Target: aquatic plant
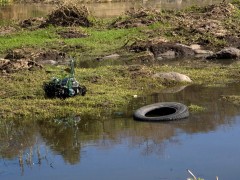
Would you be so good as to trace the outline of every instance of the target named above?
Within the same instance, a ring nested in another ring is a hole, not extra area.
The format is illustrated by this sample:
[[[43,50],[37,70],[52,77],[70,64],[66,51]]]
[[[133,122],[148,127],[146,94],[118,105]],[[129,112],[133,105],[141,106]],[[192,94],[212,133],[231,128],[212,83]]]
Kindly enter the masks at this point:
[[[190,111],[195,113],[200,112],[202,112],[206,110],[204,107],[198,105],[192,104],[191,103],[189,107],[188,105],[188,107]]]

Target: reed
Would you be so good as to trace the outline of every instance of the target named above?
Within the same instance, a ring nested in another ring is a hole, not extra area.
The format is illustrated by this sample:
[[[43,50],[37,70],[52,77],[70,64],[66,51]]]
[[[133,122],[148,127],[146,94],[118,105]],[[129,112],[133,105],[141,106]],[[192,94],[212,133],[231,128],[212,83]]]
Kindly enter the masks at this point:
[[[0,0],[0,6],[4,6],[6,4],[12,3],[14,1],[10,0]]]

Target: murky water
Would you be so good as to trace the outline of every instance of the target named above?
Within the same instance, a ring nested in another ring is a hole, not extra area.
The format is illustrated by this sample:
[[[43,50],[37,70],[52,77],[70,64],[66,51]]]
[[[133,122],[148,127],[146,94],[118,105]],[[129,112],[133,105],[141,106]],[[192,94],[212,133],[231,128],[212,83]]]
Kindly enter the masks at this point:
[[[218,3],[223,0],[141,0],[143,1],[123,2],[119,2],[97,3],[89,3],[85,4],[93,15],[97,17],[113,17],[118,16],[122,14],[127,10],[133,7],[149,7],[161,9],[181,9],[189,6],[196,5],[200,6],[205,5]],[[7,4],[0,6],[0,20],[12,20],[10,19],[19,20],[26,19],[32,17],[40,17],[45,16],[52,11],[55,7],[54,5],[40,4]]]
[[[190,176],[185,169],[191,169],[196,175],[206,179],[215,179],[215,175],[222,179],[235,180],[239,178],[240,156],[239,157],[240,145],[239,139],[240,135],[240,108],[231,104],[220,100],[221,95],[239,94],[240,90],[240,86],[235,84],[224,87],[203,87],[195,85],[164,90],[162,93],[158,93],[147,96],[134,99],[125,110],[113,113],[111,117],[103,115],[102,119],[94,119],[94,117],[77,117],[66,120],[56,119],[55,123],[45,122],[13,122],[8,122],[0,121],[0,179],[7,180],[23,179],[26,180],[39,179],[77,180],[81,179],[92,180],[99,179],[110,180],[114,179],[119,180],[147,180],[161,179],[170,180],[182,180]],[[143,105],[162,101],[174,101],[181,102],[187,105],[196,104],[207,108],[206,112],[191,114],[188,119],[170,122],[158,123],[137,122],[132,119],[132,114],[134,110]]]

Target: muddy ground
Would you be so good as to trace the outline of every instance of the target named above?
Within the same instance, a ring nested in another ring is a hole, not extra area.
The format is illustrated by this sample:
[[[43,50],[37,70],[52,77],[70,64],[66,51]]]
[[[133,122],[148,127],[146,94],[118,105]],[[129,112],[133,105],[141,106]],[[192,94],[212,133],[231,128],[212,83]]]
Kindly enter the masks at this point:
[[[136,57],[140,62],[152,62],[160,60],[169,59],[191,57],[198,57],[208,59],[224,59],[240,59],[240,2],[236,0],[234,4],[223,2],[216,5],[211,5],[204,7],[194,7],[180,11],[159,11],[152,9],[132,9],[126,12],[124,16],[117,18],[109,23],[106,23],[104,27],[102,25],[99,31],[107,29],[117,29],[140,28],[145,33],[146,37],[142,38],[140,37],[134,40],[129,37],[129,41],[123,46],[119,48],[119,50],[137,54]],[[61,5],[53,11],[45,18],[31,18],[20,22],[18,27],[0,27],[0,35],[5,35],[14,33],[21,28],[33,30],[41,28],[45,28],[49,26],[63,27],[66,29],[57,30],[57,34],[62,38],[83,38],[91,36],[73,27],[83,27],[87,28],[93,26],[93,28],[100,28],[96,21],[92,23],[87,7],[78,7],[74,5]],[[41,64],[51,64],[55,65],[59,64],[67,59],[67,53],[72,50],[70,46],[68,48],[61,52],[54,49],[47,49],[21,48],[9,50],[4,59],[9,60],[29,60]],[[155,26],[159,27],[146,30],[145,27]],[[12,72],[8,69],[4,69],[8,72]],[[81,46],[79,50],[81,51]]]

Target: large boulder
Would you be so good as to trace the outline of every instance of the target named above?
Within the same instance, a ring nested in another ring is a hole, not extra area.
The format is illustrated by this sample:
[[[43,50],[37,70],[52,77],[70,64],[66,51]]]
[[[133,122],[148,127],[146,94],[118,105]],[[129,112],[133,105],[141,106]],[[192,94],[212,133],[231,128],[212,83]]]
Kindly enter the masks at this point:
[[[180,57],[193,56],[195,55],[194,50],[188,46],[182,44],[178,44],[166,42],[159,42],[161,43],[154,44],[149,47],[149,50],[153,53],[156,58],[160,57],[165,58],[176,58]]]
[[[206,57],[206,59],[236,59],[240,58],[240,49],[239,49],[232,47],[228,47],[221,50],[222,51],[217,52],[214,54]]]
[[[182,74],[175,72],[169,72],[165,73],[157,73],[153,75],[153,78],[157,78],[162,80],[164,81],[168,81],[183,82],[187,82],[191,83],[192,81],[189,77],[183,74]]]

